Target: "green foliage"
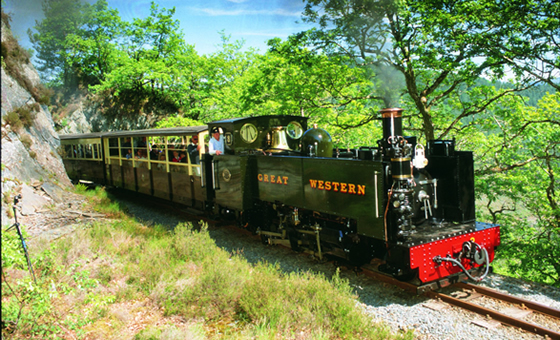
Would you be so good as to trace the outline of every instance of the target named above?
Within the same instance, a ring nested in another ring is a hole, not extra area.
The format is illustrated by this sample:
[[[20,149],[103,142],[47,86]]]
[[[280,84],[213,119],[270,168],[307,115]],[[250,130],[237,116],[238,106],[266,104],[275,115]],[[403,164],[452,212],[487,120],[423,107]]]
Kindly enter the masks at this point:
[[[185,68],[193,68],[189,65],[197,57],[193,47],[186,45],[179,27],[179,22],[173,19],[175,10],[160,9],[156,4],[152,3],[150,16],[144,19],[136,19],[120,34],[124,34],[124,43],[118,39],[116,33],[108,37],[110,44],[108,53],[112,62],[106,67],[102,77],[97,77],[100,83],[92,88],[98,93],[110,93],[121,103],[136,111],[147,110],[152,104],[161,109],[176,110],[181,107],[184,99],[184,86],[189,86],[188,73],[185,78]],[[116,11],[112,11],[110,16],[106,15],[102,18],[111,23],[115,32],[121,27]],[[116,45],[121,46],[118,51]],[[98,59],[95,55],[91,57]]]
[[[76,193],[80,194],[84,194],[88,190],[88,186],[84,184],[80,183],[77,183],[74,188]]]
[[[471,129],[470,146],[478,150],[477,191],[478,198],[485,203],[485,208],[479,211],[479,218],[501,224],[502,244],[499,248],[497,266],[499,272],[534,281],[560,286],[560,267],[557,260],[560,255],[560,211],[558,207],[560,181],[557,173],[560,168],[559,132],[560,118],[560,95],[556,93],[543,97],[536,108],[523,106],[521,102],[512,102],[501,110],[496,110],[484,120],[478,120],[478,127]],[[494,126],[495,121],[499,122],[499,129],[490,134],[486,133],[488,126]]]
[[[253,276],[244,286],[240,301],[240,307],[249,319],[286,332],[291,330],[296,332],[301,329],[313,329],[317,324],[322,325],[321,330],[328,339],[332,336],[345,338],[353,335],[359,338],[383,338],[388,336],[388,331],[373,327],[371,321],[355,308],[355,304],[349,303],[353,298],[352,290],[346,281],[341,279],[336,274],[330,281],[319,276],[308,273],[293,273],[285,276],[279,274],[277,268],[266,264],[262,264],[257,266]],[[330,334],[329,330],[336,330],[335,334]],[[285,299],[288,295],[291,299]]]
[[[155,128],[163,128],[178,127],[195,126],[199,126],[204,125],[204,123],[190,118],[177,115],[175,116],[169,116],[161,120],[156,123]]]
[[[22,123],[18,113],[15,111],[10,111],[4,118],[6,123],[10,125],[13,131],[19,131],[22,127],[23,129],[23,123]]]
[[[122,53],[118,49],[118,41],[123,38],[124,31],[124,27],[117,10],[108,8],[107,1],[100,0],[92,5],[85,4],[83,10],[82,23],[78,30],[66,36],[64,43],[70,50],[68,53],[66,61],[72,68],[76,74],[80,83],[90,85],[96,85],[101,83],[105,79],[106,75],[116,67],[122,57]]]
[[[308,0],[304,14],[304,21],[317,24],[318,28],[308,31],[314,47],[327,51],[334,55],[342,54],[354,59],[359,67],[367,69],[373,68],[376,79],[387,70],[394,70],[386,79],[402,78],[403,82],[396,82],[391,89],[378,88],[377,96],[392,93],[401,96],[401,104],[410,109],[408,114],[412,129],[423,133],[426,140],[437,138],[449,138],[461,120],[475,118],[498,100],[507,100],[514,92],[522,90],[534,75],[528,72],[517,73],[518,78],[513,89],[494,89],[476,82],[482,77],[499,80],[504,77],[507,64],[511,65],[503,51],[512,46],[511,37],[519,38],[518,43],[529,43],[532,39],[520,17],[516,16],[513,26],[507,24],[495,14],[512,8],[502,2],[492,1],[457,1],[445,4],[437,1],[364,1]],[[558,13],[558,6],[554,5],[548,10],[540,3],[532,15],[537,23],[548,21],[548,14],[541,17],[537,13]],[[449,101],[454,106],[453,115],[447,115],[444,120],[440,115]],[[531,61],[547,55],[528,53],[523,56],[528,67]],[[390,105],[395,101],[386,99],[385,104]],[[548,38],[542,36],[539,45]],[[527,6],[533,8],[533,2],[528,2]],[[380,85],[393,83],[382,81]]]
[[[29,29],[28,34],[35,50],[37,50],[38,68],[44,80],[53,84],[73,85],[74,77],[71,66],[67,63],[66,58],[70,50],[65,43],[65,38],[78,30],[82,23],[82,10],[83,6],[80,0],[47,0],[43,2],[43,9],[44,19],[37,22],[33,30]]]
[[[134,340],[148,340],[171,339],[206,339],[205,333],[203,325],[189,325],[187,329],[179,329],[176,325],[153,326],[147,327],[143,330],[138,333],[134,336]]]
[[[27,128],[31,126],[36,116],[35,111],[36,113],[36,107],[32,107],[28,105],[24,105],[16,110],[23,125],[23,126]]]
[[[28,128],[32,125],[34,121],[36,116],[36,112],[40,110],[40,107],[38,103],[29,105],[29,104],[20,107],[15,110],[8,113],[5,118],[6,123],[10,125],[13,131],[20,131],[23,127]]]
[[[13,230],[7,231],[3,230],[1,234],[2,246],[2,252],[1,256],[2,260],[2,267],[8,268],[11,267],[15,267],[21,269],[27,269],[27,264],[25,256],[22,245],[16,230],[12,229]],[[28,236],[25,230],[25,226],[20,226],[24,239]]]
[[[80,230],[55,241],[34,258],[38,282],[35,286],[29,280],[14,282],[8,274],[8,279],[23,302],[22,314],[15,332],[5,338],[55,338],[64,336],[69,331],[81,338],[102,334],[106,338],[117,338],[127,325],[119,321],[118,305],[129,306],[148,297],[164,309],[166,314],[199,320],[197,324],[187,327],[155,326],[149,327],[135,335],[135,339],[176,338],[194,338],[208,336],[211,328],[219,329],[221,333],[239,338],[256,336],[289,337],[296,332],[315,338],[411,339],[412,333],[391,335],[385,327],[375,324],[357,308],[351,287],[337,276],[330,280],[308,273],[283,275],[275,266],[264,264],[251,266],[241,257],[218,248],[209,236],[205,226],[196,231],[190,224],[180,224],[171,231],[157,226],[148,228],[126,217],[125,219],[95,224],[89,228]],[[2,316],[5,321],[16,321],[20,306],[14,294],[3,288]],[[3,236],[2,251],[3,261],[11,241]]]

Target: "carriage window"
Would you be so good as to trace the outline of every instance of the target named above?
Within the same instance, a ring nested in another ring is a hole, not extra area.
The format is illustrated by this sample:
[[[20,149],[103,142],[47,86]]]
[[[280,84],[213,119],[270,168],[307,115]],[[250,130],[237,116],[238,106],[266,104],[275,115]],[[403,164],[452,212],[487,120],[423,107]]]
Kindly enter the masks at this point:
[[[85,158],[88,159],[92,159],[93,157],[93,149],[91,144],[87,144],[84,146],[85,154]]]
[[[65,158],[72,158],[72,146],[70,145],[64,145],[63,153],[62,157]]]
[[[167,139],[167,144],[168,152],[167,156],[169,161],[175,163],[188,163],[187,154],[187,150],[188,140],[187,136],[169,136]]]
[[[163,137],[155,137],[153,136],[148,138],[149,155],[149,159],[153,161],[166,161],[165,144],[165,138]]]
[[[135,137],[133,139],[133,143],[134,149],[133,151],[135,160],[142,162],[143,163],[137,163],[137,166],[141,166],[145,167],[146,165],[145,161],[149,160],[148,159],[148,148],[147,137]]]
[[[121,145],[120,152],[120,157],[124,158],[129,159],[133,158],[134,154],[133,153],[131,139],[130,137],[121,137],[120,140]]]
[[[80,156],[80,152],[79,145],[72,145],[72,152],[73,156],[71,157],[76,158],[81,158]]]
[[[119,155],[119,149],[118,138],[110,138],[109,141],[109,155],[112,157],[118,157]]]
[[[100,158],[99,155],[99,144],[94,144],[93,147],[93,157],[94,159],[98,159]]]

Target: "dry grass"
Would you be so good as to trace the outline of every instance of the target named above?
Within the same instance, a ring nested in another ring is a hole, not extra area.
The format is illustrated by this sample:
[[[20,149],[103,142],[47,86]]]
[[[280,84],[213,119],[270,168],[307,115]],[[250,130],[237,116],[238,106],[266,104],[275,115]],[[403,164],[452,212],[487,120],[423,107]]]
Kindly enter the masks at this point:
[[[356,307],[356,301],[347,283],[337,277],[329,279],[309,273],[285,275],[269,264],[250,265],[240,256],[217,248],[205,229],[196,232],[190,225],[178,225],[172,233],[158,226],[148,228],[128,218],[95,224],[42,247],[40,253],[32,256],[38,275],[38,285],[31,284],[25,271],[12,268],[7,269],[9,282],[15,282],[16,275],[19,279],[16,290],[20,296],[26,296],[27,308],[15,333],[3,335],[5,339],[57,337],[67,339],[335,339],[411,339],[411,334],[390,334],[385,328],[374,323]],[[17,316],[17,302],[12,294],[4,294],[3,287],[2,306],[3,319],[9,320]]]

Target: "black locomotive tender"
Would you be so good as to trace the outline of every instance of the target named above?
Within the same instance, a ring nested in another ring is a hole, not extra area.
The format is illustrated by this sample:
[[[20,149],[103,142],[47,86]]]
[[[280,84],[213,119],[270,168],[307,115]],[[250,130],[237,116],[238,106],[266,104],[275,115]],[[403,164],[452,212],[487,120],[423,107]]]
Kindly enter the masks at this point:
[[[475,280],[481,280],[486,274],[500,240],[498,226],[475,222],[473,159],[472,152],[455,150],[454,140],[436,140],[428,142],[425,150],[414,137],[404,137],[402,133],[402,109],[385,109],[381,111],[383,123],[383,136],[376,147],[363,147],[356,150],[333,150],[331,138],[326,131],[315,126],[308,129],[307,118],[296,116],[266,116],[230,119],[213,122],[205,126],[67,135],[60,135],[65,166],[71,178],[110,185],[169,200],[215,215],[235,218],[241,226],[261,235],[263,240],[271,244],[283,244],[295,250],[308,252],[321,259],[325,256],[343,258],[357,265],[374,265],[381,271],[401,279],[416,279],[417,283],[440,282],[466,275]],[[196,158],[189,157],[185,149],[194,135],[201,141],[207,140],[212,128],[218,128],[224,138],[225,154],[213,157],[201,147]],[[173,152],[186,154],[182,162],[172,162]]]

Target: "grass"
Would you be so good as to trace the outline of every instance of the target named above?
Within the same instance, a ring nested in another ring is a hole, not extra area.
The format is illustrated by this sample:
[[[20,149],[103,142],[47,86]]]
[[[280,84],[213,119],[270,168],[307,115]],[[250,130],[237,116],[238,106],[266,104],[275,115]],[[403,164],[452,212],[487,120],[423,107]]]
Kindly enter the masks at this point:
[[[265,263],[251,265],[238,253],[230,253],[216,246],[205,228],[196,231],[189,223],[178,224],[172,231],[159,226],[147,227],[130,218],[110,199],[102,188],[88,190],[78,185],[76,191],[89,196],[97,211],[112,214],[114,220],[97,223],[51,243],[33,242],[38,245],[30,250],[38,284],[33,284],[17,252],[18,248],[12,234],[2,233],[2,265],[6,277],[2,284],[2,322],[17,322],[11,334],[3,330],[4,339],[39,338],[118,339],[123,338],[148,339],[411,339],[413,334],[391,334],[385,326],[373,323],[360,309],[348,283],[336,275],[332,279],[311,273],[283,274],[276,265]],[[21,306],[22,313],[18,321],[17,315]]]

